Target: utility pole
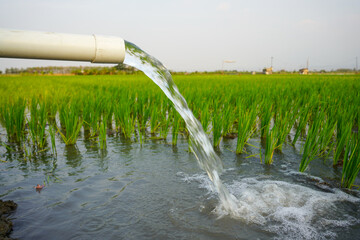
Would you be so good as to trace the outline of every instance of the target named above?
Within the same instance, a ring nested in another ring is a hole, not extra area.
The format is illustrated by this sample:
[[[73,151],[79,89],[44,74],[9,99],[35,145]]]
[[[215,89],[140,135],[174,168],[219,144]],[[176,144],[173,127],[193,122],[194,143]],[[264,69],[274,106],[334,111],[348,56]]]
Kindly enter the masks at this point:
[[[309,71],[309,56],[307,59],[307,63],[306,67]]]
[[[356,65],[355,69],[355,72],[359,71],[358,70],[358,58],[357,55],[355,59],[356,61],[355,67]]]
[[[274,57],[272,55],[271,57],[271,68],[273,68],[273,61]]]

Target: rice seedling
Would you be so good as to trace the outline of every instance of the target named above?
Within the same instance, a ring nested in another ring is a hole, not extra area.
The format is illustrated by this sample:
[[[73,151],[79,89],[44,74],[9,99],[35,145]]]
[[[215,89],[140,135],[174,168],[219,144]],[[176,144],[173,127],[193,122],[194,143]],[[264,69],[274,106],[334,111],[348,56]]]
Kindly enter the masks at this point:
[[[294,146],[298,139],[305,130],[307,124],[310,117],[311,109],[311,104],[306,104],[300,107],[302,108],[299,111],[299,118],[298,125],[296,129],[296,132],[292,141],[292,146],[293,144]]]
[[[99,131],[99,135],[100,149],[106,149],[107,145],[106,144],[107,134],[106,136],[107,128],[107,118],[105,117],[104,116],[100,124]]]
[[[209,131],[208,130],[211,118],[209,107],[209,102],[205,101],[204,100],[204,104],[201,107],[200,121],[202,125],[205,132]]]
[[[342,114],[338,116],[338,118],[336,128],[336,145],[334,153],[333,161],[333,165],[336,166],[338,163],[342,154],[344,154],[346,146],[350,139],[351,134],[353,125],[353,121],[349,115],[345,114]]]
[[[265,138],[268,131],[267,131],[270,126],[271,118],[272,120],[273,110],[273,106],[271,102],[266,99],[265,98],[261,104],[262,106],[262,110],[260,118],[261,118],[261,137],[264,138]]]
[[[54,126],[52,125],[50,125],[48,131],[50,135],[52,150],[53,154],[56,155],[57,153],[56,146],[55,137],[56,131]]]
[[[182,120],[180,116],[177,112],[174,112],[173,116],[172,129],[172,145],[175,146],[177,145],[178,137],[181,121]]]
[[[344,156],[343,167],[342,171],[341,186],[345,188],[352,188],[354,185],[355,180],[360,170],[360,143],[358,138],[359,134],[355,133],[351,135],[351,139],[350,140],[347,144]]]
[[[82,107],[82,114],[84,130],[89,132],[91,124],[91,118],[92,114],[93,106],[92,96],[86,96],[84,99]]]
[[[71,145],[75,144],[78,138],[79,134],[83,121],[80,117],[79,113],[79,109],[77,104],[71,105],[66,104],[66,103],[61,106],[60,111],[60,122],[62,122],[63,127],[62,132],[59,128],[59,132],[63,140],[66,145]]]
[[[162,115],[160,123],[160,138],[162,139],[166,139],[166,135],[167,136],[170,129],[170,124],[172,120],[173,116],[173,111],[169,111],[171,112],[163,112]]]
[[[36,98],[34,96],[30,104],[30,111],[31,117],[29,121],[28,119],[28,125],[31,138],[34,146],[38,146],[41,150],[43,148],[46,142],[46,136],[45,131],[47,119],[46,104],[45,100],[41,102]]]
[[[4,127],[5,127],[9,141],[14,142],[21,142],[24,138],[25,122],[25,118],[26,100],[22,98],[18,98],[17,100],[10,100],[7,102],[3,103],[0,107],[1,122]]]
[[[316,158],[319,155],[320,151],[319,139],[320,137],[319,133],[320,133],[322,129],[322,125],[325,117],[325,115],[323,111],[317,111],[319,112],[315,112],[314,120],[308,132],[308,134],[305,142],[300,165],[299,170],[300,172],[304,172],[308,166],[310,162]]]
[[[238,127],[238,135],[237,140],[236,153],[238,154],[242,153],[245,149],[244,147],[247,142],[250,138],[256,129],[256,125],[255,124],[257,115],[257,111],[256,107],[253,107],[253,106],[248,109],[247,110],[244,106],[240,106],[243,104],[238,104],[239,108]]]
[[[222,134],[222,123],[223,117],[221,111],[221,107],[220,109],[219,103],[215,102],[213,106],[214,107],[212,119],[212,127],[213,137],[213,145],[214,147],[218,147],[220,143]]]
[[[222,125],[222,135],[223,137],[232,132],[232,128],[234,123],[235,118],[235,114],[232,105],[228,103],[224,103],[224,106],[222,112],[223,112]]]
[[[212,139],[214,146],[218,147],[223,137],[238,136],[233,145],[234,152],[245,153],[248,140],[261,137],[265,142],[260,155],[264,163],[271,164],[276,150],[282,150],[288,141],[303,155],[300,165],[300,171],[304,171],[311,161],[319,156],[339,167],[345,157],[345,152],[355,148],[348,144],[359,127],[360,97],[359,76],[323,76],[315,75],[304,78],[293,75],[255,76],[195,75],[175,75],[174,79],[194,113]],[[7,134],[7,138],[12,142],[18,142],[22,154],[25,138],[31,139],[32,144],[40,148],[46,144],[47,134],[52,146],[52,153],[56,154],[55,136],[58,131],[65,143],[76,142],[83,125],[84,136],[99,140],[100,147],[106,148],[107,133],[114,127],[119,134],[112,136],[144,142],[147,137],[147,132],[151,133],[151,138],[167,139],[171,133],[173,146],[177,144],[179,133],[189,138],[189,149],[191,149],[191,140],[187,134],[184,122],[174,110],[168,100],[153,83],[141,75],[123,76],[52,76],[0,77],[0,121]],[[49,123],[48,131],[44,131],[45,126]]]
[[[275,114],[276,118],[276,122],[275,123],[277,131],[276,130],[277,136],[276,136],[278,143],[278,148],[281,152],[283,144],[286,140],[286,138],[290,132],[291,129],[294,123],[294,119],[292,111],[291,113],[285,106],[285,108],[278,109],[280,110]]]
[[[150,125],[150,127],[151,131],[150,129],[151,134],[155,134],[155,133],[158,129],[160,124],[159,121],[159,119],[158,108],[156,108],[155,106],[151,108]]]
[[[275,149],[277,148],[278,140],[276,137],[277,135],[277,129],[275,125],[270,131],[270,125],[267,125],[266,129],[265,130],[266,134],[265,149],[265,153],[263,154],[260,148],[260,156],[261,162],[263,162],[266,164],[272,164],[273,162],[273,157]]]
[[[126,104],[123,104],[119,103],[119,104],[115,106],[115,112],[114,110],[116,125],[120,132],[127,138],[131,138],[131,137],[135,130],[135,123],[136,121],[134,113],[131,110],[131,106]]]
[[[90,101],[92,105],[90,112],[89,121],[90,129],[90,133],[91,137],[97,136],[98,134],[99,129],[99,125],[101,121],[102,109],[103,103],[101,98],[99,97],[95,97],[97,98],[92,98],[92,100]]]

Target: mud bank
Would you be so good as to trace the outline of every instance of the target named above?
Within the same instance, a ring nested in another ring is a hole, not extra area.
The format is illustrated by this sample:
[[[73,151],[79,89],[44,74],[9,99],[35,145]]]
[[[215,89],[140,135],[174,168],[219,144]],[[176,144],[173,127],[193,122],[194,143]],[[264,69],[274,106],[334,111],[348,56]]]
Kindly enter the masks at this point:
[[[8,240],[13,239],[9,237],[9,236],[12,230],[12,227],[13,225],[11,221],[8,217],[17,207],[17,204],[10,200],[6,201],[4,201],[0,200],[0,239]]]

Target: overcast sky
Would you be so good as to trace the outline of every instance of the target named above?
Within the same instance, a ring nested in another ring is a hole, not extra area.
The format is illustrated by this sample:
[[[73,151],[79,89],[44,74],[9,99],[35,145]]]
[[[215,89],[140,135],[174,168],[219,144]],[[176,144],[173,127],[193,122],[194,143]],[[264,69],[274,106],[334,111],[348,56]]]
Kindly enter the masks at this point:
[[[319,69],[355,68],[356,57],[360,58],[360,0],[230,0],[226,1],[214,0],[103,0],[0,0],[0,28],[84,34],[97,34],[117,36],[134,43],[161,61],[171,70],[201,71],[222,69],[223,60],[232,60],[237,62],[224,64],[224,69],[249,70],[259,70],[271,64],[271,56],[274,56],[273,65],[275,70],[285,69],[292,70],[304,67],[309,57],[309,69]],[[35,60],[7,59],[2,58],[0,62],[0,70],[13,67],[68,65],[86,65],[84,63]]]

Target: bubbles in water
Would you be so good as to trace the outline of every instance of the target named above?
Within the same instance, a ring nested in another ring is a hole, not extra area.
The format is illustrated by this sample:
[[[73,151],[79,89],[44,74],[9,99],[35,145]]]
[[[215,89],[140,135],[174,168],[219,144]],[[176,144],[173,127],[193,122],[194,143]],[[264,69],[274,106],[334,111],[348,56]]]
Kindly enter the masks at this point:
[[[248,224],[255,224],[260,226],[264,230],[277,234],[279,239],[332,239],[337,237],[336,232],[337,228],[342,228],[351,226],[360,223],[359,219],[352,216],[344,206],[351,204],[357,207],[360,202],[360,199],[347,194],[336,188],[331,192],[325,192],[316,190],[303,186],[282,181],[266,180],[255,178],[244,178],[225,185],[236,198],[234,200],[236,207],[229,212],[220,202],[212,212],[220,218],[230,216]],[[202,175],[189,176],[183,173],[177,175],[187,182],[200,182],[199,187],[207,189],[212,196],[215,193],[208,180]]]

